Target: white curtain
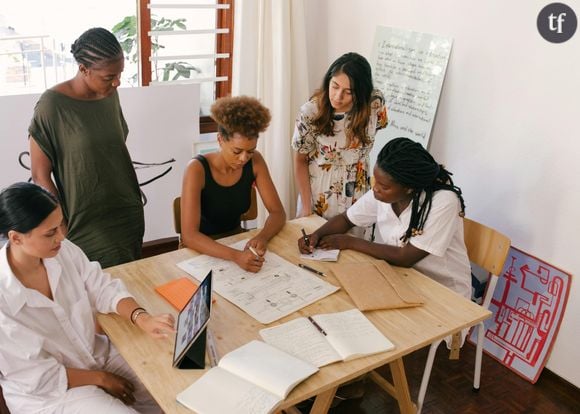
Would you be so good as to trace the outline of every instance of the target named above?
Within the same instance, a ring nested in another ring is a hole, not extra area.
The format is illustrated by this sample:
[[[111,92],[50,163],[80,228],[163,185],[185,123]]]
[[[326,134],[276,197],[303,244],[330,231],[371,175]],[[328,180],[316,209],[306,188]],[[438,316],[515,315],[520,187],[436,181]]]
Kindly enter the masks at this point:
[[[295,118],[299,108],[309,97],[309,90],[306,57],[306,42],[303,0],[240,0],[235,3],[234,61],[232,96],[247,95],[256,97],[271,111],[272,121],[266,132],[261,135],[258,144],[259,151],[263,154],[289,219],[295,217],[296,197],[291,149],[290,144]],[[259,207],[258,226],[264,224],[265,210],[260,203]]]

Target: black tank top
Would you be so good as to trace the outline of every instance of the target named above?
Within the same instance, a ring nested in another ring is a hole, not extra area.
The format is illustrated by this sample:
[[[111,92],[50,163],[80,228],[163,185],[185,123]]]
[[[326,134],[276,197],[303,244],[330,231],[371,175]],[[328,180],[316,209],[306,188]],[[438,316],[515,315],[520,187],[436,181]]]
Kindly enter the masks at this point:
[[[244,165],[241,178],[238,182],[231,186],[225,187],[218,184],[214,179],[207,159],[201,155],[198,155],[194,158],[202,163],[205,173],[205,184],[201,194],[201,209],[200,232],[209,236],[229,232],[236,229],[240,226],[240,216],[249,209],[251,202],[251,187],[255,181],[255,177],[253,171],[253,163],[251,159]]]

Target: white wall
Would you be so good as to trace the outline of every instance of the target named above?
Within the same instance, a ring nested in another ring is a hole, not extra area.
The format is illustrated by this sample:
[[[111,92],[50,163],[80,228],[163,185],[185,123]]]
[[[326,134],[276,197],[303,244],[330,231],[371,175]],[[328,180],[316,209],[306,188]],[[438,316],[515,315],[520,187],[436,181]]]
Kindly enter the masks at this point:
[[[199,139],[199,85],[191,84],[183,85],[160,85],[155,87],[137,88],[120,88],[119,93],[123,111],[129,127],[127,143],[132,159],[144,163],[159,163],[174,159],[170,164],[137,169],[138,180],[142,183],[151,179],[172,167],[171,171],[161,178],[141,188],[148,200],[145,210],[145,229],[144,242],[174,236],[172,206],[173,198],[180,195],[183,172],[192,154],[193,143]],[[18,155],[24,151],[28,151],[28,129],[39,94],[0,96],[0,189],[18,181],[27,181],[30,177],[30,172],[18,165]],[[27,155],[24,159],[25,165],[30,166],[30,159]]]
[[[509,236],[514,245],[580,278],[579,244],[575,232],[580,230],[580,161],[580,135],[578,131],[580,82],[580,31],[568,42],[557,45],[546,42],[537,32],[536,19],[539,12],[549,1],[526,0],[490,1],[440,0],[436,2],[381,0],[321,0],[306,2],[310,87],[318,85],[329,63],[344,52],[356,51],[370,58],[375,27],[381,25],[452,36],[454,43],[431,140],[430,151],[455,174],[456,182],[464,190],[468,216],[496,228]],[[576,386],[580,386],[580,284],[573,280],[567,309],[547,367]],[[580,1],[567,2],[580,17]]]

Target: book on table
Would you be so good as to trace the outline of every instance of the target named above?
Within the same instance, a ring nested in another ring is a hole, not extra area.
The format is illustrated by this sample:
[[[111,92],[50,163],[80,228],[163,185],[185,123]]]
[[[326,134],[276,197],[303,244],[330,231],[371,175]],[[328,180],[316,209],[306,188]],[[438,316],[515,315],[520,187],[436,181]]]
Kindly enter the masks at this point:
[[[301,317],[274,327],[262,329],[260,335],[264,341],[285,352],[319,367],[338,361],[346,361],[365,356],[394,349],[394,345],[372,324],[360,310],[353,309],[343,312],[314,315],[310,317]]]
[[[307,362],[303,361],[261,341],[252,341],[221,357],[218,366],[211,369],[195,382],[177,395],[177,401],[183,405],[199,414],[221,414],[225,413],[248,414],[264,414],[272,412],[296,385],[318,371],[317,367]]]

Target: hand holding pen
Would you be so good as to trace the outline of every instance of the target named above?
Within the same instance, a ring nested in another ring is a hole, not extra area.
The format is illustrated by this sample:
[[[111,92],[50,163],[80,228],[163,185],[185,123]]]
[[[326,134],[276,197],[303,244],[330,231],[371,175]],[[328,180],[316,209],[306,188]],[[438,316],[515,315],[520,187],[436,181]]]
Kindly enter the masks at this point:
[[[250,239],[249,239],[245,246],[245,250],[251,247],[259,256],[264,256],[267,250],[268,241],[260,237],[254,237]]]
[[[315,233],[308,235],[303,228],[301,229],[302,237],[298,239],[298,247],[300,252],[306,254],[312,253],[315,247],[318,242],[318,237]]]
[[[263,254],[259,254],[252,246],[249,246],[248,248],[253,255],[254,255],[257,260],[261,261],[265,261],[265,259],[263,259]]]
[[[262,251],[259,247],[249,243],[253,241],[251,239],[242,251],[233,249],[234,255],[233,261],[234,261],[243,269],[247,271],[255,273],[261,270],[262,267],[265,260],[264,257],[266,251],[265,247]]]

